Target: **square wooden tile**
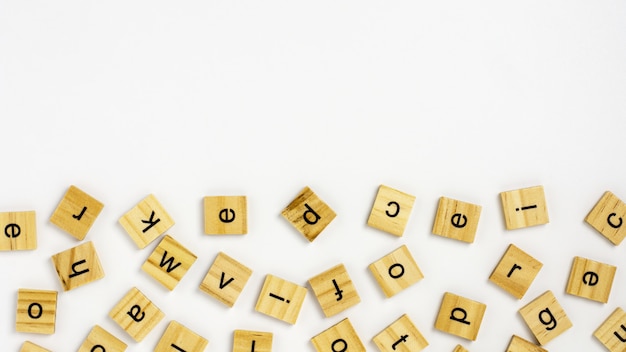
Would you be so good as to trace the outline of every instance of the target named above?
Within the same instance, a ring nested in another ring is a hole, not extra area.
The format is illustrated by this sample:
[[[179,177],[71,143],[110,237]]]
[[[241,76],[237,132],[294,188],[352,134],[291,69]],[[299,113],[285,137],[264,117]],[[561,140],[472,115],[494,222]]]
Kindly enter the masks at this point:
[[[438,208],[433,227],[432,233],[441,236],[473,244],[475,237],[482,207],[481,206],[444,197],[440,197]]]
[[[461,345],[459,344],[460,345],[456,345],[453,351],[454,352],[469,352],[469,350],[468,350]]]
[[[619,245],[623,241],[626,236],[626,226],[622,226],[626,217],[626,204],[622,201],[610,191],[606,191],[601,198],[586,217],[585,221],[615,245]]]
[[[305,187],[297,196],[282,212],[282,216],[290,222],[305,238],[311,242],[315,240],[320,233],[325,229],[336,216],[335,212],[314,193],[309,187]]]
[[[16,316],[16,323],[15,327],[17,332],[35,333],[42,334],[54,334],[55,330],[58,292],[54,291],[27,289],[19,289],[18,292]]]
[[[19,351],[20,352],[51,352],[51,351],[35,344],[29,341],[25,341],[22,345]]]
[[[174,221],[166,211],[154,195],[150,194],[129,211],[120,218],[119,222],[140,250],[144,248],[174,225]]]
[[[204,229],[206,235],[215,235],[247,234],[247,200],[245,196],[208,196],[204,198]]]
[[[105,275],[100,263],[96,250],[92,242],[90,241],[56,254],[51,257],[60,282],[64,291],[68,291],[103,278]]]
[[[383,291],[386,297],[391,297],[421,280],[424,276],[418,266],[406,245],[402,246],[375,262],[369,265],[369,269]]]
[[[435,325],[435,329],[473,341],[476,340],[486,308],[485,304],[475,301],[447,292],[444,295]]]
[[[164,317],[164,313],[155,305],[140,291],[136,288],[132,288],[118,303],[109,313],[109,317],[112,319],[136,341],[140,343],[147,335]]]
[[[295,324],[307,292],[306,288],[280,278],[267,274],[265,281],[256,304],[255,310],[259,312],[291,324]]]
[[[37,248],[36,214],[35,211],[23,211],[19,212],[0,212],[0,231],[3,231],[0,235],[0,251],[33,250]]]
[[[361,352],[365,352],[366,350],[350,321],[348,317],[312,338],[311,341],[317,352],[340,351]]]
[[[573,295],[604,303],[608,302],[616,270],[615,266],[580,257],[575,257],[572,266],[566,290],[567,293]]]
[[[269,332],[263,332],[240,330],[235,330],[233,337],[233,347],[232,352],[271,352],[272,350],[273,334]]]
[[[166,235],[144,263],[141,268],[160,283],[171,291],[175,288],[196,260],[197,256],[190,251],[172,237],[168,235]]]
[[[592,335],[599,340],[610,352],[622,352],[626,351],[626,312],[618,306]]]
[[[536,225],[547,224],[549,220],[543,185],[533,187],[509,191],[500,193],[503,211],[505,219],[506,227],[509,230],[517,229]]]
[[[412,208],[416,197],[400,191],[380,184],[367,224],[371,227],[378,229],[396,236],[402,236],[410,217]]]
[[[170,352],[174,351],[197,352],[203,352],[208,344],[208,340],[197,334],[176,321],[171,321],[158,343],[154,350],[156,352]]]
[[[127,344],[122,341],[98,325],[95,325],[79,348],[78,352],[124,352],[127,348]]]
[[[343,264],[340,264],[310,279],[309,283],[326,317],[329,317],[339,313],[359,303],[360,298],[352,282],[347,270]]]
[[[520,337],[513,335],[507,348],[506,352],[548,352],[548,351]]]
[[[239,296],[243,290],[253,272],[252,270],[231,257],[222,252],[219,252],[200,285],[201,290],[229,307],[233,307]]]
[[[494,269],[489,278],[489,280],[506,291],[518,299],[523,297],[541,269],[543,264],[539,261],[514,245],[510,244],[504,254],[500,261]]]
[[[373,341],[381,352],[391,352],[395,351],[408,352],[420,352],[428,346],[428,342],[423,336],[408,316],[409,315],[404,314],[385,329],[373,338]]]
[[[103,204],[80,189],[72,185],[67,191],[50,218],[50,222],[79,240],[83,240],[103,208]]]
[[[519,310],[520,314],[541,346],[544,345],[573,326],[571,322],[551,291],[547,291]]]

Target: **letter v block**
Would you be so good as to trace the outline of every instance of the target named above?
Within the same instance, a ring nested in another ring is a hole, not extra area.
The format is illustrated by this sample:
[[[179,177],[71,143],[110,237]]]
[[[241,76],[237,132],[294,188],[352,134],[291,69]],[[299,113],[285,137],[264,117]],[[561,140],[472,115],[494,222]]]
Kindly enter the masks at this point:
[[[103,204],[78,188],[74,186],[70,186],[63,198],[50,218],[50,222],[79,240],[83,240],[103,208]]]
[[[33,250],[37,248],[36,215],[35,211],[24,211],[20,212],[4,212],[0,213],[0,251]]]
[[[311,242],[315,240],[320,233],[325,229],[336,216],[335,212],[314,193],[309,187],[305,187],[297,196],[282,212],[282,216],[286,219],[306,238]]]
[[[58,292],[52,291],[25,289],[18,289],[18,295],[16,317],[16,331],[20,332],[44,334],[54,334],[55,328]]]
[[[626,351],[626,312],[622,309],[618,307],[602,324],[594,333],[593,336],[599,340],[610,352],[622,352]]]
[[[208,344],[208,340],[197,334],[176,321],[171,321],[158,343],[154,350],[156,352],[171,352],[175,351],[192,352],[203,352]]]
[[[164,317],[164,313],[155,305],[140,291],[136,288],[132,288],[118,303],[109,313],[109,317],[112,319],[137,342],[142,341],[147,335]]]
[[[142,266],[142,270],[146,272],[169,290],[173,290],[196,260],[198,258],[193,253],[184,247],[170,236],[166,235],[145,262]]]
[[[233,307],[236,301],[252,274],[252,270],[220,251],[200,285],[200,290],[213,297],[229,307]]]
[[[485,304],[478,302],[447,292],[444,295],[437,319],[435,325],[436,329],[473,341],[476,340],[481,324],[486,308]]]
[[[127,348],[127,344],[120,340],[98,325],[95,325],[90,332],[85,340],[81,345],[78,352],[124,352]]]
[[[540,345],[544,345],[573,326],[571,322],[551,291],[547,291],[519,310],[520,314]]]
[[[64,291],[68,291],[81,286],[103,278],[105,274],[102,268],[94,246],[92,242],[87,242],[70,249],[56,254],[52,256],[52,260]]]
[[[22,345],[19,351],[20,352],[51,352],[51,351],[33,343],[29,341],[25,341]]]
[[[174,225],[174,221],[165,210],[154,195],[150,194],[119,219],[120,224],[139,248],[142,249],[161,235]]]

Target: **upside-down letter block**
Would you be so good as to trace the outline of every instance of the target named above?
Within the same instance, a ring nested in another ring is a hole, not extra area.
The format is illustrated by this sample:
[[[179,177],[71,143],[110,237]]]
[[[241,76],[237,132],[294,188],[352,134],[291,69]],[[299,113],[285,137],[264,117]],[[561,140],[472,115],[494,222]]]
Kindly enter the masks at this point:
[[[356,290],[344,265],[340,264],[310,279],[309,284],[313,290],[316,297],[326,317],[329,317],[339,313],[359,303],[360,298]]]
[[[507,348],[506,352],[548,352],[548,351],[520,337],[513,335]]]
[[[336,216],[335,212],[314,193],[309,187],[305,187],[297,196],[282,212],[282,216],[286,219],[303,235],[311,242],[315,240],[318,236]]]
[[[220,235],[243,234],[247,234],[247,201],[245,196],[208,196],[204,198],[204,221],[205,225],[204,230],[206,235]]]
[[[626,351],[626,312],[618,307],[602,324],[594,333],[593,336],[597,338],[610,352],[622,352]]]
[[[381,185],[378,190],[372,209],[367,222],[368,226],[378,229],[396,236],[402,236],[409,219],[415,199],[415,197],[395,189]]]
[[[25,341],[22,345],[19,351],[20,352],[51,352],[51,351],[35,344],[29,341]]]
[[[473,341],[476,340],[482,321],[486,308],[485,304],[475,301],[447,292],[444,295],[435,325],[436,329]]]
[[[598,262],[588,259],[579,257],[575,257],[572,266],[566,290],[568,294],[577,296],[604,303],[608,302],[616,270],[615,266]]]
[[[251,276],[253,271],[239,262],[220,251],[200,285],[201,290],[229,307],[233,307],[240,294]]]
[[[44,334],[54,334],[55,330],[57,299],[58,293],[54,291],[23,289],[19,289],[18,293],[16,317],[16,332],[22,332]]]
[[[70,186],[63,198],[50,218],[50,222],[79,240],[83,240],[91,227],[103,208],[103,204],[78,188],[74,186]]]
[[[0,235],[0,251],[29,250],[33,250],[37,248],[36,215],[35,211],[25,211],[21,212],[4,212],[0,213],[0,231],[3,231]]]
[[[195,352],[203,352],[208,344],[208,340],[197,334],[176,321],[171,321],[154,350],[156,352],[170,352],[174,351]]]
[[[183,246],[169,235],[166,235],[144,263],[141,268],[160,283],[171,291],[174,289],[196,260],[197,256]]]
[[[110,333],[98,325],[95,325],[90,332],[85,340],[79,348],[78,352],[124,352],[127,348],[127,344],[120,340]]]
[[[547,291],[519,310],[519,312],[537,340],[540,345],[544,345],[573,326],[571,322],[551,291]]]
[[[174,225],[174,221],[159,202],[155,196],[150,194],[129,211],[120,218],[119,222],[135,243],[138,248],[142,249],[161,235]]]
[[[543,185],[533,187],[509,191],[500,193],[505,220],[507,230],[510,230],[549,223],[549,221]]]
[[[255,310],[259,312],[286,322],[291,324],[295,324],[307,292],[306,288],[296,284],[268,274],[265,280],[260,294],[256,304]]]
[[[62,252],[56,254],[52,256],[52,260],[64,291],[68,291],[81,286],[103,278],[105,274],[102,268],[93,243],[90,241]]]
[[[136,288],[132,288],[118,303],[109,313],[109,317],[111,318],[137,342],[142,341],[149,332],[163,319],[164,315],[159,308],[152,303],[143,293]]]
[[[391,297],[396,294],[421,280],[424,276],[413,258],[406,245],[402,246],[375,262],[370,264],[369,268],[379,285],[382,289],[386,297]]]
[[[469,352],[469,350],[468,350],[462,346],[463,345],[458,344],[453,351],[454,352]]]
[[[509,293],[518,299],[523,297],[541,269],[543,264],[531,256],[514,245],[510,244],[500,261],[494,269],[489,278],[489,280]]]
[[[421,351],[428,346],[428,343],[421,333],[406,314],[404,314],[398,319],[373,338],[373,341],[381,352],[391,352],[395,351],[412,352],[417,352]]]
[[[626,204],[609,191],[606,191],[594,207],[586,217],[585,221],[615,245],[619,245],[626,236],[626,226],[622,226],[626,215]]]
[[[317,352],[338,351],[365,352],[366,350],[348,318],[346,318],[338,323],[312,338],[311,341]]]
[[[273,334],[269,332],[261,332],[241,330],[235,330],[233,336],[233,348],[232,352],[271,352],[272,348]]]
[[[481,211],[481,206],[444,197],[440,197],[439,203],[437,212],[432,230],[433,234],[469,243],[473,243],[475,238],[476,233]]]

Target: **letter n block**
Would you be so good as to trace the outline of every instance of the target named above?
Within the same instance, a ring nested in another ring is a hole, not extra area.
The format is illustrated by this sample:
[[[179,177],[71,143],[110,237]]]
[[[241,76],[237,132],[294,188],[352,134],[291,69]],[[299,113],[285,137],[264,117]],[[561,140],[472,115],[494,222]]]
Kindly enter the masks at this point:
[[[441,197],[439,203],[437,212],[432,230],[433,234],[469,243],[473,243],[475,238],[481,211],[481,206],[452,199]]]
[[[205,234],[209,235],[213,234],[218,235],[247,234],[247,201],[245,196],[209,196],[204,198],[204,230]]]
[[[503,211],[505,219],[506,228],[510,230],[539,225],[548,223],[549,221],[544,191],[542,185],[533,187],[510,191],[500,193]]]
[[[0,231],[3,231],[0,235],[0,251],[33,250],[37,248],[36,214],[34,211],[24,211],[20,212],[0,212]]]
[[[252,351],[257,352],[271,352],[272,350],[273,334],[269,332],[261,332],[241,330],[235,330],[233,336],[233,347],[232,352],[248,352]]]
[[[204,278],[200,286],[201,290],[229,307],[233,307],[239,296],[252,274],[252,270],[224,253],[220,252],[215,259]]]
[[[416,197],[384,185],[380,185],[370,214],[367,222],[368,226],[372,227],[396,236],[402,236],[411,214],[411,211]]]
[[[427,347],[428,343],[421,333],[406,314],[402,315],[402,316],[373,338],[373,341],[381,352],[405,351],[412,352],[417,352],[421,351]]]
[[[29,341],[25,341],[22,345],[19,351],[20,352],[51,352],[51,351],[35,344]]]
[[[68,291],[81,286],[103,278],[105,274],[102,268],[94,246],[92,242],[87,242],[70,249],[56,254],[52,256],[52,260],[64,291]]]
[[[436,329],[473,341],[476,340],[486,308],[485,304],[478,302],[447,292],[444,295],[437,319],[435,325]]]
[[[285,280],[272,275],[267,275],[256,305],[255,310],[259,312],[291,324],[295,324],[307,292],[306,288]]]
[[[603,303],[607,303],[609,298],[616,270],[615,266],[598,262],[588,259],[579,257],[575,257],[571,269],[566,291],[569,294],[585,298]]]
[[[309,284],[313,290],[316,297],[326,317],[329,317],[339,313],[359,303],[360,298],[344,265],[340,264],[310,279]]]
[[[183,246],[169,235],[166,235],[144,263],[141,269],[146,272],[169,290],[173,290],[196,260],[197,256]]]
[[[541,269],[543,264],[531,256],[514,245],[510,244],[500,261],[494,269],[489,278],[489,280],[509,293],[518,299],[523,297]]]
[[[391,297],[421,280],[424,276],[407,247],[406,244],[402,246],[375,262],[370,264],[369,268],[374,277],[383,291],[386,297]]]
[[[50,218],[50,222],[79,240],[83,240],[103,208],[103,204],[78,188],[74,186],[70,186],[63,198]]]
[[[142,249],[144,248],[174,225],[174,221],[166,211],[154,195],[150,194],[119,219],[120,224],[139,248]]]
[[[335,212],[314,193],[309,187],[305,187],[297,196],[282,212],[282,216],[290,222],[305,238],[311,242],[315,240],[320,233],[325,229],[336,216]]]
[[[197,334],[176,321],[171,321],[158,343],[154,350],[156,352],[169,352],[174,351],[197,352],[203,352],[208,344],[208,340]]]
[[[507,348],[506,352],[548,352],[548,351],[520,337],[513,335]]]
[[[81,345],[78,352],[124,352],[127,348],[127,344],[120,340],[98,325],[95,325],[90,332],[85,341]]]
[[[15,331],[20,332],[44,334],[54,334],[55,330],[57,299],[58,293],[54,291],[23,289],[19,289],[18,293]]]
[[[622,309],[618,307],[602,324],[594,333],[593,336],[599,340],[610,352],[622,352],[626,351],[626,312]]]
[[[571,322],[551,291],[547,291],[519,310],[520,314],[540,345],[544,345],[573,326]]]
[[[338,351],[363,352],[367,351],[357,334],[349,319],[347,317],[335,325],[315,336],[311,340],[317,352]]]
[[[585,221],[606,238],[615,245],[619,245],[626,236],[626,228],[623,223],[626,216],[626,204],[622,201],[610,191],[606,191],[601,198],[586,217]]]
[[[112,319],[136,341],[140,343],[147,335],[164,317],[164,313],[155,305],[140,291],[136,288],[132,288],[118,303],[109,313],[109,317]]]

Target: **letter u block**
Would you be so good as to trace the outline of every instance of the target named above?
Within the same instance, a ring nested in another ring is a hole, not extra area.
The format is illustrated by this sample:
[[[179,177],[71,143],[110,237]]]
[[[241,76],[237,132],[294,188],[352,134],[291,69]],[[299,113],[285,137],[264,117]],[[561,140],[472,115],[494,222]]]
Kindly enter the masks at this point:
[[[571,322],[551,291],[547,291],[519,310],[520,314],[540,345],[544,345],[573,326]]]
[[[615,195],[609,191],[606,191],[601,198],[586,217],[585,221],[606,238],[615,245],[619,245],[626,236],[626,224],[624,224],[624,220],[626,217],[626,204]]]
[[[619,306],[602,324],[594,333],[593,336],[597,339],[611,352],[622,352],[626,351],[626,312],[622,309]]]
[[[365,352],[366,350],[363,344],[357,334],[349,319],[345,318],[343,320],[312,338],[311,341],[317,352],[339,351],[360,352]]]
[[[132,288],[118,303],[109,313],[109,317],[112,319],[137,342],[142,341],[147,335],[164,317],[164,313],[155,305],[140,291],[136,288]]]
[[[305,187],[297,196],[282,212],[282,216],[298,230],[309,242],[313,242],[318,236],[336,216],[335,212],[314,193],[309,187]]]
[[[56,254],[52,256],[52,260],[64,291],[68,291],[100,279],[104,277],[104,273],[94,246],[92,242],[87,242],[80,245]]]
[[[196,260],[197,256],[183,246],[169,235],[166,235],[144,263],[141,269],[146,272],[164,286],[171,291],[174,289]]]
[[[33,250],[37,248],[36,214],[34,211],[25,211],[21,212],[4,212],[0,213],[0,251]]]
[[[437,319],[435,325],[436,329],[473,341],[476,340],[486,308],[485,304],[475,301],[447,292],[444,295]]]
[[[58,292],[54,291],[23,289],[19,289],[18,293],[15,331],[22,332],[44,334],[54,334],[55,330],[57,303]]]
[[[424,276],[414,259],[406,245],[402,246],[380,259],[370,265],[369,269],[378,283],[386,297],[391,297],[421,280]]]
[[[403,235],[405,229],[411,214],[411,211],[415,200],[414,196],[408,194],[384,185],[380,185],[371,211],[366,225],[399,237]]]

